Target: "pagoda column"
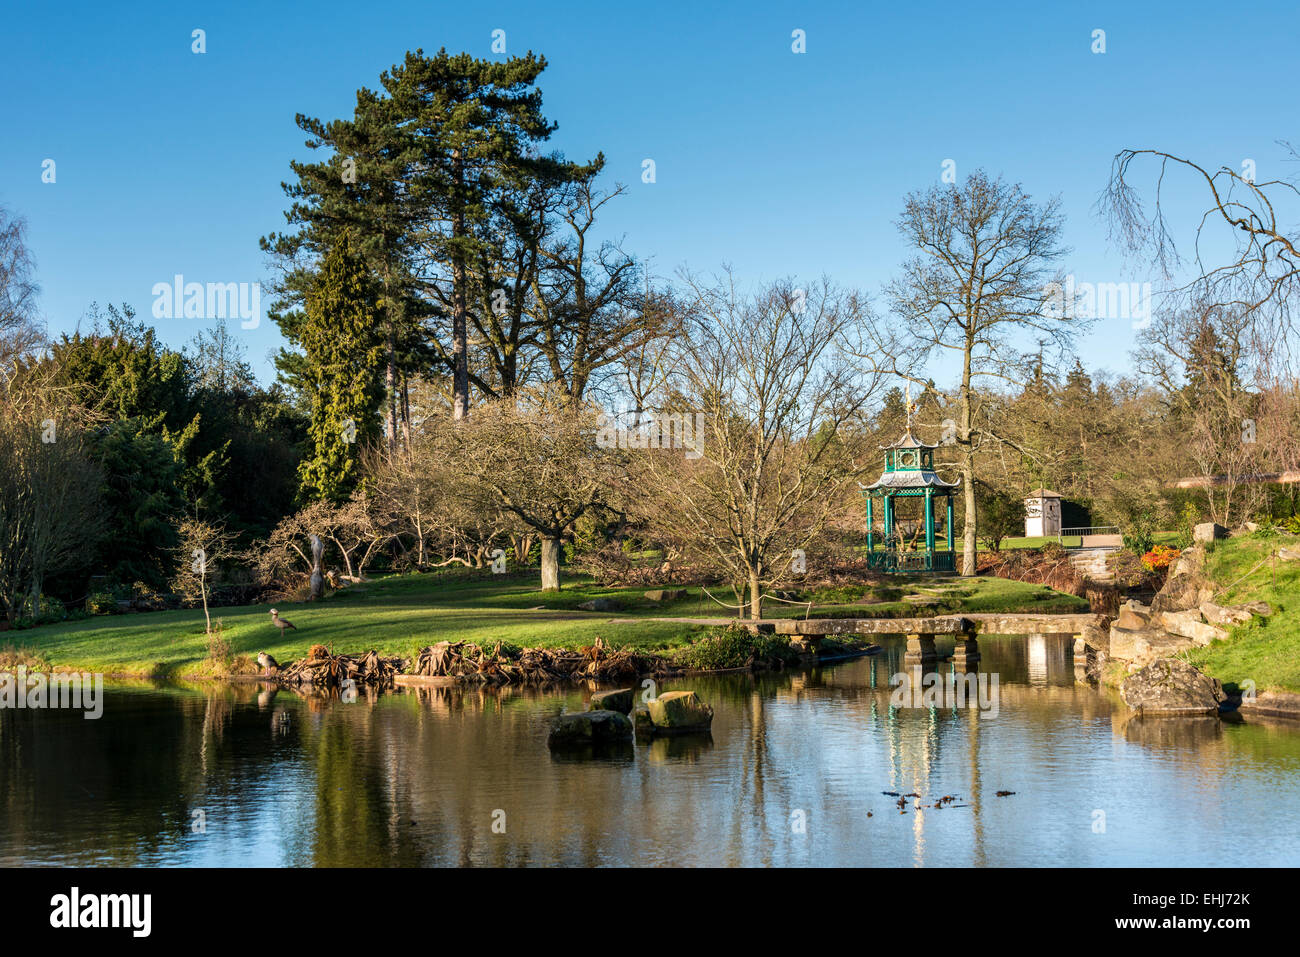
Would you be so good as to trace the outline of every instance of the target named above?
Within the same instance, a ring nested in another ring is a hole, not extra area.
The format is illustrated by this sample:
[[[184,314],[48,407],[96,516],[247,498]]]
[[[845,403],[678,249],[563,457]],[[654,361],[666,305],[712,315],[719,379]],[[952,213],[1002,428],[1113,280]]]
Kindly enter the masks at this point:
[[[932,489],[927,487],[924,496],[924,516],[926,539],[927,562],[931,562],[935,547],[934,516],[933,512]]]
[[[948,543],[948,551],[951,552],[955,551],[953,528],[954,512],[952,495],[950,491],[945,498],[947,498],[946,509],[946,532]]]
[[[873,516],[873,499],[869,492],[866,497],[867,535],[867,546],[869,555],[873,552],[874,548],[873,543],[873,529],[874,525]]]

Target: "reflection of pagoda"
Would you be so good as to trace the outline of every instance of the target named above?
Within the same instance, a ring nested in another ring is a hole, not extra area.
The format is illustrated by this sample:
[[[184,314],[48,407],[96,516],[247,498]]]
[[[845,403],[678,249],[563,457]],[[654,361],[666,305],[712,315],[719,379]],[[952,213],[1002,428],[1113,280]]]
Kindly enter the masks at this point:
[[[889,572],[955,572],[955,557],[953,537],[953,494],[959,484],[944,481],[934,472],[933,451],[938,446],[925,444],[913,437],[909,423],[907,433],[894,444],[880,447],[885,454],[885,469],[875,483],[861,488],[867,507],[868,567]],[[947,552],[935,552],[935,495],[943,495],[946,501],[946,525]],[[923,499],[923,522],[899,522],[896,507],[898,498]],[[877,551],[874,535],[873,497],[878,492],[883,500],[884,549]],[[902,534],[907,523],[913,526],[911,537]],[[924,537],[923,548],[918,541],[923,531]]]

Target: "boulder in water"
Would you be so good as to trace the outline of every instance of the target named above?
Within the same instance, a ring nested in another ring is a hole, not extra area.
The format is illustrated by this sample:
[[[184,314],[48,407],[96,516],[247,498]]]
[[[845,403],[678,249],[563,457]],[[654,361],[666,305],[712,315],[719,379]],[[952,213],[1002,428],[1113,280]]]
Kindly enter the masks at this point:
[[[647,702],[646,709],[656,733],[674,733],[706,731],[710,729],[714,713],[712,707],[701,701],[694,691],[675,691],[661,694]]]
[[[633,705],[633,690],[628,688],[594,693],[589,701],[589,710],[611,710],[626,715],[632,711]]]
[[[548,746],[552,749],[610,743],[631,739],[633,732],[632,723],[626,715],[612,710],[597,710],[562,714],[556,718],[548,736]]]
[[[1224,695],[1219,681],[1206,675],[1190,664],[1175,658],[1162,658],[1143,668],[1125,680],[1121,687],[1121,696],[1127,705],[1145,715],[1195,715],[1216,713]]]

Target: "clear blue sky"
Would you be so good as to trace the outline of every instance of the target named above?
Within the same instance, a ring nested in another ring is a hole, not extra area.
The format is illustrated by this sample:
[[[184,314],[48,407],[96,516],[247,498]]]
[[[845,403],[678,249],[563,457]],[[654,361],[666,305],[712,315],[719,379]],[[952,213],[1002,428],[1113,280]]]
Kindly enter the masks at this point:
[[[628,183],[631,195],[611,206],[605,227],[666,277],[683,265],[705,272],[729,262],[748,280],[821,276],[876,293],[906,254],[893,225],[905,193],[938,182],[943,160],[954,159],[960,176],[980,165],[1021,183],[1037,198],[1060,193],[1067,217],[1068,269],[1083,281],[1140,281],[1148,277],[1126,264],[1092,209],[1117,149],[1132,146],[1174,150],[1213,167],[1255,159],[1260,180],[1296,174],[1275,140],[1300,138],[1294,83],[1300,15],[1291,3],[1257,3],[1245,8],[1200,2],[1057,4],[748,2],[720,9],[711,4],[351,2],[10,4],[0,36],[0,65],[4,78],[0,202],[28,219],[50,331],[74,328],[91,302],[129,302],[150,318],[153,285],[180,273],[198,282],[266,281],[270,275],[257,238],[282,227],[289,159],[306,155],[294,112],[329,118],[350,114],[358,85],[376,86],[379,73],[416,47],[491,55],[492,30],[504,29],[509,52],[540,51],[551,63],[542,79],[546,113],[560,125],[553,142],[575,159],[606,152],[610,179]],[[1130,321],[1103,321],[1079,347],[1086,364],[1123,372],[1133,337]],[[241,335],[260,377],[268,380],[279,333],[266,321]],[[156,323],[165,341],[180,346],[205,322],[173,318]],[[191,53],[191,30],[205,29],[207,53]],[[642,159],[657,163],[657,183],[641,183]],[[806,31],[807,53],[791,53],[791,31]],[[41,183],[42,161],[56,160],[57,182]],[[1091,53],[1093,29],[1106,30],[1106,53]]]

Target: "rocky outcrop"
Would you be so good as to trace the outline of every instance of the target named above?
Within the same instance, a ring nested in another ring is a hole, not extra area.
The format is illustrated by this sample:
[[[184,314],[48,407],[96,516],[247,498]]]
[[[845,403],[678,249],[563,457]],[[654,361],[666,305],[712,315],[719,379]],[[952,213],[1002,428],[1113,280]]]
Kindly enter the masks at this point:
[[[1157,613],[1190,609],[1213,599],[1215,588],[1205,575],[1205,551],[1203,547],[1197,546],[1183,551],[1168,576],[1164,585],[1152,603],[1152,610]]]
[[[1200,616],[1207,622],[1211,624],[1226,627],[1249,622],[1256,613],[1246,606],[1221,606],[1212,602],[1204,602],[1199,607]],[[1259,602],[1251,605],[1263,605],[1267,608],[1265,603]],[[1264,615],[1272,613],[1270,608]]]
[[[589,711],[561,714],[553,722],[547,741],[549,749],[557,749],[615,743],[630,739],[633,734],[633,725],[627,716],[616,711],[606,710]]]
[[[686,598],[688,593],[686,588],[680,588],[676,589],[657,589],[646,591],[643,596],[648,600],[656,602],[680,600]]]
[[[633,690],[628,688],[609,691],[594,693],[589,701],[589,710],[611,710],[626,715],[632,711],[633,703]]]
[[[1188,609],[1157,611],[1155,603],[1149,607],[1135,601],[1128,601],[1121,607],[1119,616],[1111,626],[1108,645],[1105,649],[1111,658],[1128,662],[1132,671],[1161,657],[1176,654],[1189,648],[1206,645],[1229,637],[1228,627],[1249,622],[1256,615],[1266,616],[1273,611],[1266,603],[1259,602],[1230,606],[1221,606],[1209,601]]]
[[[1121,686],[1120,694],[1126,704],[1143,715],[1171,716],[1212,714],[1217,712],[1224,695],[1220,681],[1206,675],[1190,664],[1174,658],[1162,658],[1151,663],[1126,679]]]
[[[1227,639],[1228,633],[1225,629],[1205,622],[1199,609],[1174,612],[1164,612],[1160,617],[1165,631],[1172,635],[1189,639],[1198,646],[1205,646],[1216,640]]]

